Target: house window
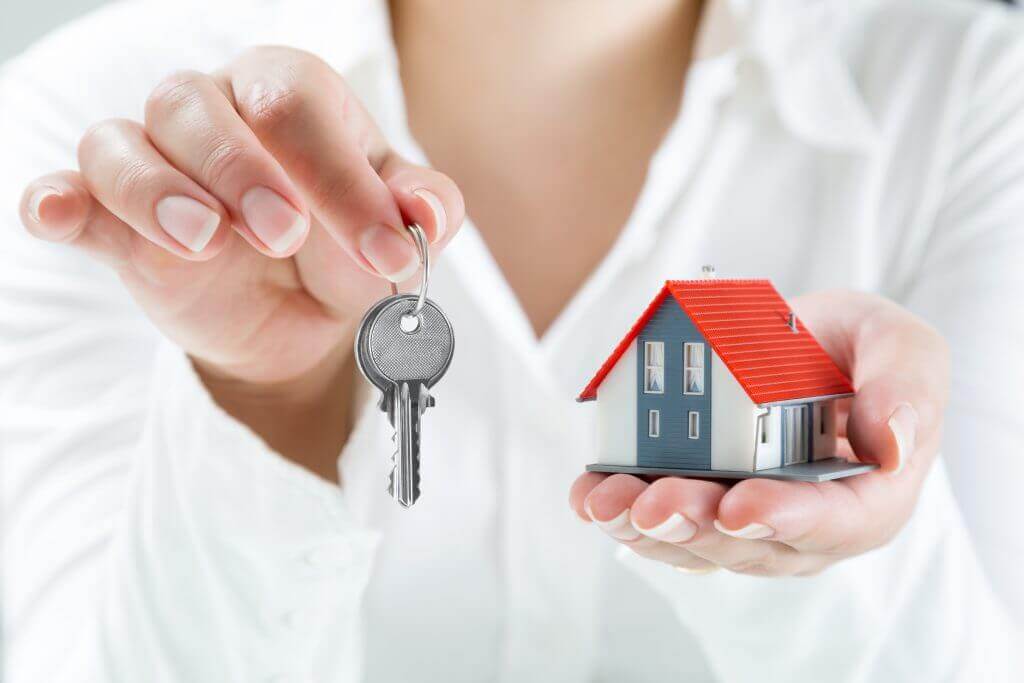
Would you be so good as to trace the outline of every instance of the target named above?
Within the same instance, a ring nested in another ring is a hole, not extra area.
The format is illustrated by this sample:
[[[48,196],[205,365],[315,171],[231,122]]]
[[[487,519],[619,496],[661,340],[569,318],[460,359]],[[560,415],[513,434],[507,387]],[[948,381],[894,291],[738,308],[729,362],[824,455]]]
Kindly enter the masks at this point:
[[[759,433],[759,440],[761,444],[767,444],[769,440],[769,417],[770,413],[766,413],[758,417]]]
[[[824,404],[820,406],[819,413],[819,430],[821,435],[826,435],[827,431],[826,418],[828,411],[828,407]]]
[[[704,395],[704,343],[684,343],[684,373],[683,382],[684,394],[693,395]]]
[[[644,347],[644,393],[664,394],[664,342],[645,342]]]
[[[660,435],[660,410],[649,410],[649,437],[654,438],[658,438]]]
[[[700,428],[699,421],[700,415],[698,411],[690,411],[688,414],[688,439],[699,439],[699,432]]]

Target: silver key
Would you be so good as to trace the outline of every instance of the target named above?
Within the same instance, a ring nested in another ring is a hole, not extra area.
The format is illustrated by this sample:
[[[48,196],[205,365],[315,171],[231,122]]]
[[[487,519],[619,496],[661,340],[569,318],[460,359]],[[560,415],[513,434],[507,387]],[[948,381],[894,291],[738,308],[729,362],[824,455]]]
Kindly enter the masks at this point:
[[[380,407],[386,412],[395,432],[395,451],[388,479],[388,492],[406,509],[415,503],[420,493],[419,459],[420,437],[420,419],[427,408],[435,404],[428,390],[441,378],[449,366],[454,353],[454,334],[450,321],[435,303],[428,299],[408,294],[399,294],[382,299],[367,312],[359,326],[355,343],[355,354],[358,366],[363,375],[382,392]],[[418,315],[411,315],[420,302],[423,306]]]

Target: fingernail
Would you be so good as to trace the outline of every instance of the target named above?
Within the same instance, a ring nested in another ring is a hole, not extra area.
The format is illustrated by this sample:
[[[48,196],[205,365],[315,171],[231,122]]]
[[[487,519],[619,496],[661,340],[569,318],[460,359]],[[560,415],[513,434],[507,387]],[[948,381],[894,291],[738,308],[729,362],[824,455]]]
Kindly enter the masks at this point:
[[[752,540],[768,538],[775,533],[774,529],[764,524],[758,523],[750,523],[742,528],[733,530],[725,527],[716,519],[713,526],[720,532],[727,535],[738,538]]]
[[[447,228],[446,221],[446,213],[443,204],[437,196],[428,190],[422,189],[418,189],[412,192],[425,201],[430,208],[434,216],[434,221],[436,233],[434,239],[434,243],[440,242]]]
[[[642,528],[634,522],[633,527],[645,536],[669,543],[680,543],[690,539],[697,533],[697,526],[691,521],[678,513],[674,513],[661,523],[652,528]]]
[[[901,472],[907,460],[914,451],[915,447],[918,418],[917,413],[911,405],[905,403],[898,406],[891,415],[888,421],[888,425],[897,444],[897,464],[891,474],[895,475]]]
[[[201,252],[212,238],[220,222],[219,214],[197,200],[184,196],[170,196],[159,200],[156,205],[156,218],[162,229],[183,246],[193,252]]]
[[[265,187],[256,187],[247,191],[241,201],[242,214],[248,226],[264,245],[274,253],[281,254],[288,252],[304,235],[308,227],[305,218],[286,200],[275,192]]]
[[[681,573],[689,575],[702,575],[711,573],[716,571],[719,567],[711,565],[713,566],[693,568],[682,566],[676,566],[675,569]]]
[[[36,223],[41,223],[40,212],[41,205],[47,198],[62,196],[61,190],[48,186],[42,186],[33,191],[29,199],[28,206],[28,210],[31,217]]]
[[[624,510],[617,516],[611,520],[603,521],[596,518],[590,509],[589,502],[585,502],[585,510],[603,532],[618,540],[629,541],[635,541],[642,535],[634,529],[630,521],[630,511],[628,508]]]
[[[360,250],[369,263],[383,276],[394,283],[402,282],[413,276],[419,268],[419,257],[413,245],[398,234],[395,229],[385,225],[375,225],[366,230],[360,240]]]

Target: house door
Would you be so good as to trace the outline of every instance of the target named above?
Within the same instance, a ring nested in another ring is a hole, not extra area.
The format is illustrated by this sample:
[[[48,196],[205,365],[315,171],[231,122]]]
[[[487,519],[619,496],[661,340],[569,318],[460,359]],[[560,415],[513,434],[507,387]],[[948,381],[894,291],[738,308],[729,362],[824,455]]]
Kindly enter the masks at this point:
[[[809,453],[809,440],[808,436],[810,411],[808,405],[784,406],[782,415],[783,425],[783,465],[807,462]]]

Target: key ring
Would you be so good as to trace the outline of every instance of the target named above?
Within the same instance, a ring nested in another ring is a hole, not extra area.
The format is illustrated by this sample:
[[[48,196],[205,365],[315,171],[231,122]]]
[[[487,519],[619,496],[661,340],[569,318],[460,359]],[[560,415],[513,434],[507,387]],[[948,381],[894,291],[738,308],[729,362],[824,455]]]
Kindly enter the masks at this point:
[[[415,332],[420,323],[420,314],[424,308],[429,284],[429,246],[424,232],[418,224],[413,223],[406,227],[414,238],[419,254],[422,267],[422,272],[420,288],[415,305],[411,312],[402,316],[400,323],[401,330],[407,333]],[[391,283],[392,296],[398,294],[397,283]]]

